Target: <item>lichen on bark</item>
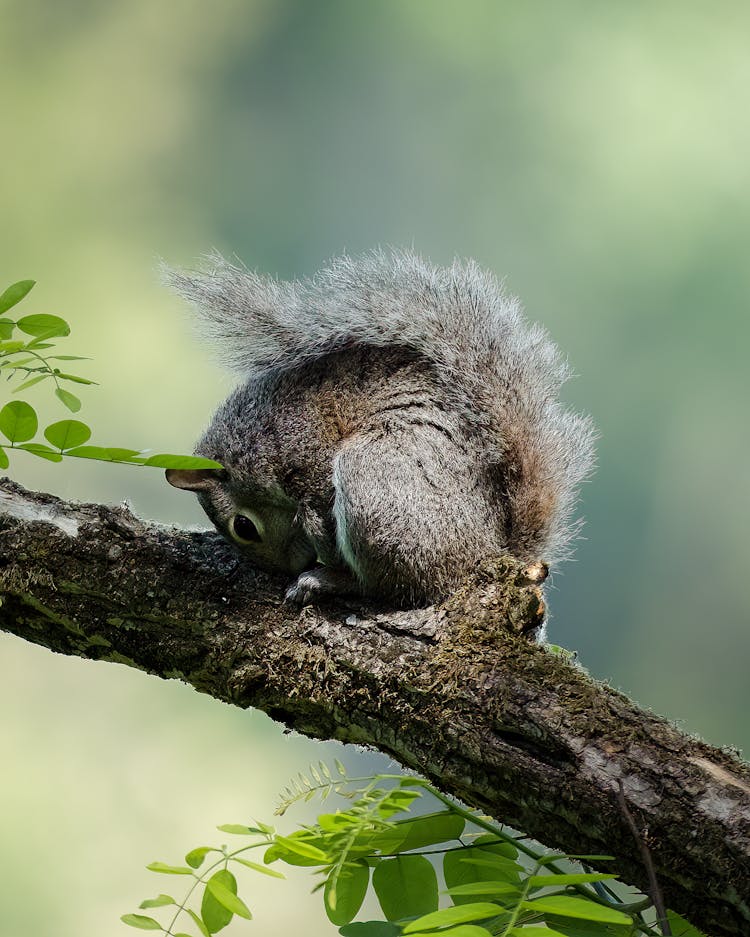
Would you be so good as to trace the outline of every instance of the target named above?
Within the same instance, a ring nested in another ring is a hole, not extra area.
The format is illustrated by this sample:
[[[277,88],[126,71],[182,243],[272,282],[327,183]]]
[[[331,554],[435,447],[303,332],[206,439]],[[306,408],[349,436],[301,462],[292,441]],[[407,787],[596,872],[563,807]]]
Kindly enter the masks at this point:
[[[616,855],[616,873],[640,889],[648,887],[646,870],[617,798],[620,783],[629,809],[647,835],[667,904],[716,937],[750,933],[750,770],[734,754],[699,742],[586,674],[583,669],[528,639],[540,626],[545,605],[539,580],[506,557],[491,561],[442,605],[408,611],[369,607],[356,600],[300,610],[283,604],[284,582],[242,565],[218,535],[166,529],[137,519],[124,508],[70,504],[5,481],[0,484],[0,628],[58,652],[136,667],[165,678],[181,679],[215,698],[243,707],[257,707],[303,734],[375,746],[428,777],[441,789],[564,852]]]

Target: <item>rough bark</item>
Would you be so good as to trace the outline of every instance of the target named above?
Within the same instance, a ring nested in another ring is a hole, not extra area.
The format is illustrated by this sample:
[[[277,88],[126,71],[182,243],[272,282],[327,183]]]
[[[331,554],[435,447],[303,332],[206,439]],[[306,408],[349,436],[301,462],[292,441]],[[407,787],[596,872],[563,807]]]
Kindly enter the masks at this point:
[[[620,785],[637,826],[644,830],[667,904],[715,937],[750,934],[750,769],[731,752],[716,749],[688,736],[527,638],[544,616],[540,589],[510,560],[497,560],[444,604],[412,612],[377,610],[349,602],[299,610],[281,603],[284,583],[240,564],[216,534],[179,531],[141,522],[123,508],[69,504],[6,481],[0,483],[0,628],[57,652],[119,663],[192,684],[197,690],[242,707],[257,707],[303,734],[375,746],[431,779],[439,788],[564,852],[616,855],[616,870],[624,881],[647,890],[649,877],[619,800]]]

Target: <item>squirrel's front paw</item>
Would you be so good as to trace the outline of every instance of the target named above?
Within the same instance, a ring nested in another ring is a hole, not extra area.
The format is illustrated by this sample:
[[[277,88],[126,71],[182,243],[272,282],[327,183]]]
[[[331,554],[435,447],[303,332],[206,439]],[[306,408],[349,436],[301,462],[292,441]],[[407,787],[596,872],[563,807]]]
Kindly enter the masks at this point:
[[[324,579],[317,570],[307,570],[301,574],[296,581],[287,590],[285,596],[285,602],[302,606],[311,604],[322,595],[331,592]]]
[[[358,593],[358,588],[350,572],[344,568],[336,568],[317,566],[301,573],[296,581],[287,590],[285,597],[286,602],[302,606],[311,604],[326,596],[349,595]]]

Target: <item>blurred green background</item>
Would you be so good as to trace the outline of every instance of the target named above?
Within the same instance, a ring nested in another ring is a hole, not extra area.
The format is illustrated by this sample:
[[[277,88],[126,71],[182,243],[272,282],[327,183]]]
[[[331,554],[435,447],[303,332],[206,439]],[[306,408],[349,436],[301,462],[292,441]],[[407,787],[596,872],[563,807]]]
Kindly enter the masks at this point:
[[[23,311],[60,313],[73,323],[72,350],[95,356],[85,373],[103,384],[86,393],[85,410],[101,443],[186,452],[232,384],[196,342],[183,308],[156,282],[156,257],[185,265],[212,246],[280,276],[309,274],[333,254],[385,244],[412,245],[439,263],[466,254],[505,276],[533,319],[544,321],[581,376],[566,389],[569,401],[592,413],[601,433],[598,472],[582,493],[586,527],[575,561],[554,575],[550,640],[574,649],[589,670],[716,744],[750,745],[748,574],[748,406],[750,143],[748,116],[750,7],[743,3],[510,2],[417,0],[370,3],[240,0],[107,3],[0,0],[2,286],[26,276],[39,280]],[[187,848],[211,839],[214,824],[269,817],[288,776],[314,759],[340,757],[357,771],[389,764],[382,756],[285,735],[262,714],[236,712],[181,685],[163,683],[123,667],[63,659],[4,635],[0,641],[2,937],[125,934],[117,916],[166,885],[142,867],[154,858],[175,862]],[[136,511],[164,522],[204,523],[196,503],[165,485],[160,472],[87,464],[55,465],[14,457],[11,473],[27,485],[82,499],[131,502]],[[256,923],[232,925],[231,934],[332,934],[307,875],[288,883],[247,883]],[[65,417],[36,387],[27,395],[51,420]]]

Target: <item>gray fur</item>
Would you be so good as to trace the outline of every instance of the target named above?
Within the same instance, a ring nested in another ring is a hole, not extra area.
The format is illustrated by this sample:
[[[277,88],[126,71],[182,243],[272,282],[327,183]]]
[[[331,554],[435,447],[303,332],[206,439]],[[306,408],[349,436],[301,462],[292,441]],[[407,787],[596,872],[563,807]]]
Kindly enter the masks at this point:
[[[218,527],[226,531],[230,513],[240,507],[265,511],[264,525],[275,529],[269,543],[246,545],[247,554],[262,565],[299,574],[298,564],[323,561],[316,571],[304,570],[304,586],[291,587],[291,598],[311,598],[311,580],[318,576],[321,592],[356,590],[408,602],[431,601],[451,591],[482,556],[507,551],[524,560],[563,558],[579,526],[570,520],[578,486],[592,468],[594,434],[589,419],[565,409],[558,400],[560,385],[570,376],[568,366],[542,327],[524,321],[517,299],[506,294],[496,279],[470,261],[437,268],[411,252],[393,250],[336,259],[315,278],[283,283],[242,269],[213,254],[203,272],[166,271],[167,282],[198,308],[207,335],[246,380],[217,413],[197,451],[223,462],[229,476],[200,492],[201,500]]]

